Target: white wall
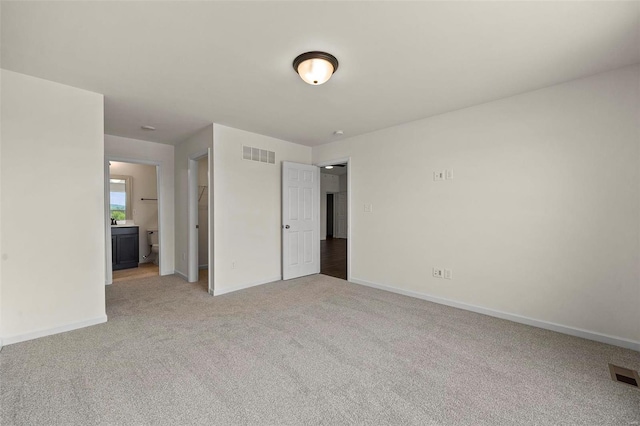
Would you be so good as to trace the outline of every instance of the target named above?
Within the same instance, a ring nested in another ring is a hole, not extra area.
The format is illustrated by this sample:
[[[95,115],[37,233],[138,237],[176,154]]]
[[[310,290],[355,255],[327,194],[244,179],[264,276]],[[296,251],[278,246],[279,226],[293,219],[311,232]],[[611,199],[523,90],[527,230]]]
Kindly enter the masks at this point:
[[[208,266],[209,259],[208,246],[208,237],[209,233],[208,220],[208,192],[209,180],[208,169],[209,161],[208,157],[198,160],[198,183],[199,187],[198,216],[198,222],[199,226],[198,233],[198,265],[201,267]],[[201,188],[203,187],[208,187],[205,189]]]
[[[341,174],[343,175],[339,175],[339,192],[347,192],[348,184],[348,174]]]
[[[215,202],[214,208],[215,234],[215,295],[280,279],[282,275],[281,260],[281,168],[282,160],[307,164],[311,163],[311,148],[253,133],[243,131],[215,124],[214,129],[214,186]],[[276,155],[276,165],[263,163],[242,159],[242,145],[275,151]]]
[[[4,74],[0,71],[0,351],[3,345],[2,336],[2,316],[3,318],[2,309],[3,304],[2,299],[2,275],[4,261],[3,257],[2,257],[4,253],[2,247],[3,236],[2,235],[2,198],[2,181],[3,183],[2,162],[1,160],[2,156],[2,123],[3,117],[1,112],[2,110],[3,97],[2,96],[2,78]]]
[[[320,224],[320,240],[326,240],[327,234],[327,194],[339,192],[340,188],[339,184],[340,180],[340,176],[324,173],[320,173]],[[337,197],[335,197],[334,203],[337,202]],[[333,207],[338,207],[335,203]],[[335,222],[334,224],[334,230],[335,228]]]
[[[1,208],[2,222],[1,289],[2,298],[0,335],[4,344],[12,343],[106,321],[104,286],[105,264],[103,104],[102,95],[8,71],[2,69],[2,107]]]
[[[111,161],[110,171],[111,175],[123,175],[132,177],[132,190],[131,198],[132,216],[131,220],[139,227],[139,263],[146,263],[154,261],[153,256],[146,259],[142,257],[149,254],[150,248],[147,239],[147,229],[158,229],[158,201],[140,200],[143,198],[157,198],[157,177],[156,166],[121,162]]]
[[[186,257],[188,250],[188,163],[189,157],[198,152],[206,152],[208,148],[213,148],[213,125],[209,125],[188,139],[176,146],[175,155],[175,173],[176,191],[175,204],[176,218],[175,222],[176,232],[176,271],[184,277],[188,276],[188,266]]]
[[[174,273],[175,265],[175,225],[174,202],[174,147],[169,145],[121,137],[109,135],[105,135],[105,155],[108,159],[146,163],[159,164],[160,184],[158,193],[159,219],[160,263],[160,275],[169,275]]]
[[[391,287],[415,295],[425,295],[471,308],[512,314],[560,326],[563,331],[590,337],[640,349],[640,281],[639,270],[640,258],[639,91],[640,67],[634,66],[418,121],[314,148],[314,163],[351,156],[352,224],[351,276],[355,282]],[[432,278],[432,267],[452,268],[453,280]],[[454,180],[434,182],[432,173],[444,169],[454,169]],[[371,213],[363,212],[365,203],[374,205]]]

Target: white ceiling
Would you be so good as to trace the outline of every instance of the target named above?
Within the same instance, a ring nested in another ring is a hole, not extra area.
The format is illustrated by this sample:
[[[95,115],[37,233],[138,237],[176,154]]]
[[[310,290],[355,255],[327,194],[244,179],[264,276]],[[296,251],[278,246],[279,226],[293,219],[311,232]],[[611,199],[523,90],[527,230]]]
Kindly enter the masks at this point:
[[[2,68],[105,94],[105,131],[110,134],[175,144],[212,122],[312,146],[375,130],[640,62],[640,2],[151,2],[1,2]],[[326,50],[340,60],[339,70],[328,83],[315,87],[307,85],[294,73],[291,63],[298,54],[311,50]],[[141,131],[140,125],[155,125],[156,132]],[[332,136],[337,129],[344,130],[344,137]]]
[[[342,175],[347,174],[348,170],[348,166],[342,167],[334,166],[334,168],[330,169],[323,168],[321,169],[321,173],[326,174],[338,175]]]

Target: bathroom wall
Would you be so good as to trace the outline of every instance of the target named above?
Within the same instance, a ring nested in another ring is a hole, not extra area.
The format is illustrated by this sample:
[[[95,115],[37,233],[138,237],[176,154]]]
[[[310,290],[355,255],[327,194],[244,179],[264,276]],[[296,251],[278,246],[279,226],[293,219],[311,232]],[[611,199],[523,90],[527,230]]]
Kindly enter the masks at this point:
[[[123,175],[132,177],[132,192],[131,197],[133,218],[131,218],[132,222],[139,227],[139,238],[140,242],[139,257],[139,262],[142,263],[152,262],[155,258],[156,254],[146,259],[142,258],[149,253],[150,248],[147,241],[147,229],[158,229],[158,201],[141,201],[141,198],[157,198],[157,179],[156,166],[111,161],[110,172],[111,175]]]
[[[209,200],[208,195],[208,163],[209,165],[208,157],[204,157],[198,161],[198,183],[199,187],[198,194],[199,198],[198,205],[198,222],[199,226],[198,239],[198,263],[199,267],[208,267],[208,233],[209,229],[208,224],[208,204]]]

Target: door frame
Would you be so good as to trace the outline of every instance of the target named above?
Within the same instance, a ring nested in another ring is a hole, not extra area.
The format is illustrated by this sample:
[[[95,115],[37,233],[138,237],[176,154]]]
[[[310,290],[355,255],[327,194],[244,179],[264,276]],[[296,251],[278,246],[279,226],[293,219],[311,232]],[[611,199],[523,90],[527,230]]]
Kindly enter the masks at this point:
[[[210,295],[214,295],[214,273],[213,269],[214,251],[214,241],[211,237],[213,230],[213,187],[212,183],[213,163],[213,151],[211,147],[189,154],[188,159],[188,236],[187,259],[187,282],[197,282],[199,277],[198,246],[198,215],[198,161],[207,156],[208,170],[207,180],[208,206],[207,219],[208,225],[207,242],[208,252],[208,291]]]
[[[347,163],[347,281],[351,282],[352,241],[352,175],[351,171],[352,161],[350,156],[316,163],[313,164],[321,168],[325,166]],[[320,205],[318,205],[318,214],[320,214]],[[336,209],[335,206],[335,197],[334,200],[334,213]],[[335,228],[335,221],[334,223],[334,230]]]
[[[112,258],[111,236],[110,213],[110,173],[109,164],[111,161],[142,165],[155,166],[156,168],[157,201],[158,217],[158,232],[161,239],[163,234],[161,229],[164,201],[160,187],[161,189],[162,176],[164,168],[162,162],[158,161],[141,160],[133,158],[105,155],[104,168],[104,183],[105,213],[105,238],[106,242],[105,259],[106,266],[105,273],[105,285],[111,285],[113,281]],[[161,254],[163,249],[164,244],[159,241],[158,264],[159,276],[162,270],[162,258]]]

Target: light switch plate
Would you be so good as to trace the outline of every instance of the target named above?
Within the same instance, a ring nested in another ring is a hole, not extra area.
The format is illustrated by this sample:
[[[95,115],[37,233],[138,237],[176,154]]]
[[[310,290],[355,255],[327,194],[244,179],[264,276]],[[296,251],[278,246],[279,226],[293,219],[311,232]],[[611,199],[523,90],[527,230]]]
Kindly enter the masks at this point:
[[[452,270],[450,269],[444,269],[444,278],[447,279],[452,279]]]

